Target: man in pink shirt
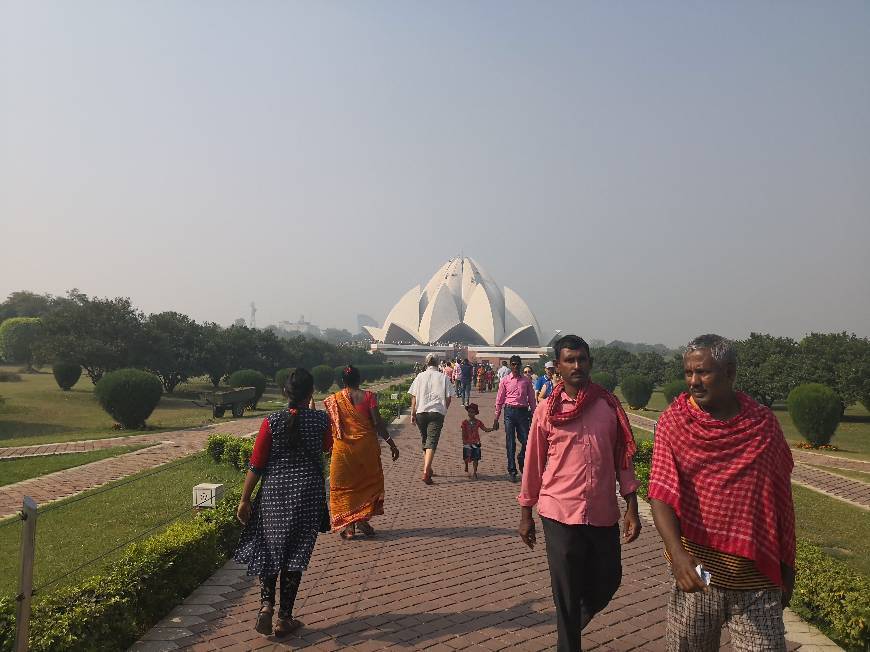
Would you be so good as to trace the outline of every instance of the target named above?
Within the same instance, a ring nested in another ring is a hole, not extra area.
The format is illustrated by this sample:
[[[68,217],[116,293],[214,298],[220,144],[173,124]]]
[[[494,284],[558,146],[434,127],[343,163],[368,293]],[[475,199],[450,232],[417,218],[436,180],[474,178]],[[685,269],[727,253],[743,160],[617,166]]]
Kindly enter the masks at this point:
[[[532,414],[536,406],[535,392],[531,380],[521,373],[521,359],[517,354],[510,358],[511,372],[499,383],[496,401],[493,429],[497,429],[500,415],[503,408],[505,413],[505,422],[506,448],[508,472],[512,481],[517,482],[517,466],[522,474],[526,450],[526,445]],[[520,451],[516,455],[516,440],[520,441]]]
[[[554,602],[557,611],[558,652],[576,652],[580,650],[581,631],[595,614],[606,606],[620,585],[622,572],[619,527],[620,514],[616,496],[617,481],[625,503],[623,542],[628,543],[638,538],[641,529],[636,493],[639,484],[633,470],[632,457],[636,449],[627,417],[618,400],[604,388],[590,381],[592,363],[587,342],[574,335],[566,335],[555,342],[556,368],[563,378],[548,398],[537,405],[531,426],[519,501],[522,510],[518,534],[531,549],[536,541],[532,507],[536,505],[544,527]]]

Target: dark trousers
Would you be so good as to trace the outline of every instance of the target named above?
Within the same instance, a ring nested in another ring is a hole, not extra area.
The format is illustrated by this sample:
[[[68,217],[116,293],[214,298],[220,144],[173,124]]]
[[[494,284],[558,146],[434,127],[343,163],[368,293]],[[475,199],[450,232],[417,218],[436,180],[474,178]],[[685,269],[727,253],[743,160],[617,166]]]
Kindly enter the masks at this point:
[[[542,516],[553,595],[557,615],[558,652],[578,652],[581,648],[581,631],[597,612],[605,608],[619,587],[622,575],[619,526],[599,527],[588,525],[568,525]]]
[[[506,441],[506,449],[508,473],[512,475],[517,474],[517,464],[521,473],[523,469],[527,439],[530,427],[531,417],[531,411],[527,408],[518,408],[508,406],[504,407],[504,422]],[[516,440],[520,441],[520,449],[518,455],[516,451]]]
[[[463,377],[462,384],[462,402],[464,406],[470,403],[471,391],[473,383],[470,379],[466,381]]]
[[[302,575],[301,571],[289,571],[285,569],[280,572],[280,605],[279,616],[291,618]],[[266,602],[274,606],[275,602],[276,585],[278,582],[278,575],[274,576],[260,577],[261,587],[261,602]]]

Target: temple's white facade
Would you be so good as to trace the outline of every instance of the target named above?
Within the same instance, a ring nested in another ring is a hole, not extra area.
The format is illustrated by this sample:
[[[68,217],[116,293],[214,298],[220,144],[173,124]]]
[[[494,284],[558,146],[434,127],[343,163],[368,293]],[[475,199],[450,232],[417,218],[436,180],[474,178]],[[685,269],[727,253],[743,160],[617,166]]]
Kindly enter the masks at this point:
[[[489,274],[472,258],[452,258],[440,268],[424,287],[416,286],[408,291],[391,310],[381,328],[365,327],[375,341],[387,344],[419,344],[428,345],[460,343],[473,346],[506,347],[541,347],[542,334],[535,316],[522,298],[508,287],[501,288]]]

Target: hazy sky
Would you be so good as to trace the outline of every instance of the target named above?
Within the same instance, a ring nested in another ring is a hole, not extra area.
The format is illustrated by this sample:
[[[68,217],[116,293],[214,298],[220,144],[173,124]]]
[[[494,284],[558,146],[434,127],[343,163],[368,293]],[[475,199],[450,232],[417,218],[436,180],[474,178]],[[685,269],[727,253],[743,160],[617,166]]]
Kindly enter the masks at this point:
[[[22,289],[59,294],[74,287],[94,296],[128,296],[147,313],[172,309],[227,325],[257,302],[259,326],[304,315],[320,325],[354,329],[360,311],[381,320],[400,296],[461,250],[526,299],[547,333],[557,328],[595,338],[678,344],[703,331],[744,338],[752,330],[801,337],[805,332],[847,330],[870,336],[870,3],[866,2],[361,2],[30,2],[0,3],[0,296]]]

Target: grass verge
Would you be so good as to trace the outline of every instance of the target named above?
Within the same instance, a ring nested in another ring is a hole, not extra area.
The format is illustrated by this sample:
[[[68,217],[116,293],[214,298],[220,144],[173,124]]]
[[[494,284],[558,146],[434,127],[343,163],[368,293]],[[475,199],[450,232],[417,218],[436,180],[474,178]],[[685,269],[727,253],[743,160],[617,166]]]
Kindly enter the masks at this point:
[[[11,484],[104,459],[118,456],[155,445],[156,444],[141,444],[132,446],[122,446],[77,453],[56,454],[0,460],[0,486]]]
[[[240,484],[244,476],[231,467],[213,464],[203,452],[40,508],[37,529],[37,550],[33,584],[39,589],[50,581],[180,514],[183,521],[192,517],[192,486],[202,482],[225,483],[227,490]],[[20,522],[15,517],[0,521],[0,595],[12,595],[17,588]],[[44,588],[42,595],[101,571],[121,554],[119,550],[56,583]]]
[[[792,485],[796,518],[796,532],[798,538],[814,544],[823,549],[826,554],[841,560],[852,569],[870,579],[870,515],[867,511],[798,485]],[[803,572],[812,572],[809,568]]]

